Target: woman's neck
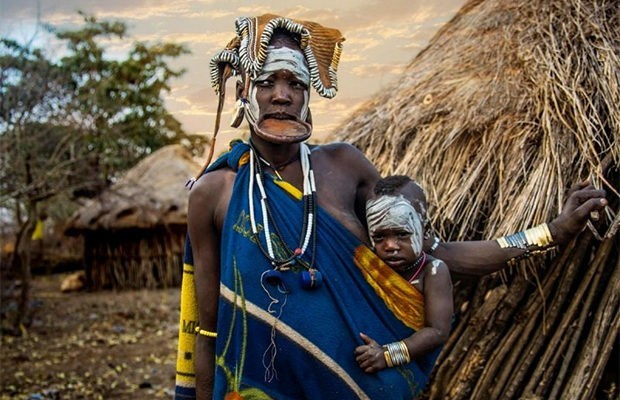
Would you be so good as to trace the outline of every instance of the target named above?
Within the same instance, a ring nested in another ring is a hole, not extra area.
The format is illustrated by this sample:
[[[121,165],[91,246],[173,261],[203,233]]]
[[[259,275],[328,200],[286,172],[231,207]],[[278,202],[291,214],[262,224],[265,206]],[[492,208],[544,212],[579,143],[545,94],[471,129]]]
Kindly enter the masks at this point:
[[[298,143],[284,144],[268,142],[253,135],[252,134],[251,141],[252,145],[258,153],[261,158],[273,168],[284,167],[299,158],[299,150],[300,144]]]

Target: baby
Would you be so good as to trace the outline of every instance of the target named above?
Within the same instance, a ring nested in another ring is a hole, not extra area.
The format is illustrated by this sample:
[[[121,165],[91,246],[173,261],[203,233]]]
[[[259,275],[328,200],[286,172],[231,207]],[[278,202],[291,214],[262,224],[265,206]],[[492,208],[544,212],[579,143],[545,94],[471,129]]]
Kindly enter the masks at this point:
[[[388,367],[401,365],[433,351],[445,343],[449,335],[453,313],[453,299],[451,279],[447,265],[442,261],[431,256],[423,251],[424,240],[432,235],[424,235],[428,225],[426,210],[426,199],[423,189],[407,176],[395,175],[379,180],[374,189],[375,197],[367,202],[366,211],[369,235],[377,255],[391,268],[421,292],[424,298],[425,327],[401,341],[382,346],[364,333],[359,333],[365,344],[357,347],[355,351],[356,360],[361,368],[368,373],[373,373]]]

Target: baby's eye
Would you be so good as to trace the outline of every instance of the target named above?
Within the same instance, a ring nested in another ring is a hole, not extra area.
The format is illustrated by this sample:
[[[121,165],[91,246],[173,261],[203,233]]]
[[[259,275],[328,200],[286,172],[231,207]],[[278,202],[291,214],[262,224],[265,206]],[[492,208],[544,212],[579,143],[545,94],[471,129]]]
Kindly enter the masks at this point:
[[[399,239],[406,239],[410,237],[412,235],[408,232],[402,231],[404,232],[398,232],[397,235]]]
[[[375,243],[380,242],[384,239],[384,235],[380,234],[379,234],[372,235],[372,238]]]

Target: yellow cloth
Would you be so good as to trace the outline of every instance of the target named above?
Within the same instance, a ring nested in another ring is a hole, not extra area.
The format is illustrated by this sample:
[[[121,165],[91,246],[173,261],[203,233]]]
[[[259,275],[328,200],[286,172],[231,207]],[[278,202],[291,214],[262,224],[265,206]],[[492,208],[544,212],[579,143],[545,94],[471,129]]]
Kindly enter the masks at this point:
[[[374,288],[376,292],[398,319],[411,328],[418,330],[422,329],[425,325],[424,299],[423,294],[382,261],[366,246],[358,246],[355,253],[355,263],[362,272],[367,282]]]
[[[31,237],[32,240],[39,240],[43,239],[44,235],[44,225],[42,220],[38,219],[34,230]]]
[[[184,263],[181,292],[181,300],[179,330],[178,348],[176,370],[176,386],[189,387],[193,388],[195,385],[194,352],[196,337],[195,329],[198,325],[198,310],[194,286],[194,266]]]

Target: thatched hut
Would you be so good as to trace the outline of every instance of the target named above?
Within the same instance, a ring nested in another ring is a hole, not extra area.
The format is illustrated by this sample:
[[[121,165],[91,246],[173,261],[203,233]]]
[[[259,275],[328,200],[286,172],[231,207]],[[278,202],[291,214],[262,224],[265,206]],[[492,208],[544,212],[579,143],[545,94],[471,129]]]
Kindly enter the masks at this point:
[[[594,0],[471,0],[434,37],[426,48],[413,59],[398,81],[381,91],[342,125],[332,139],[348,141],[362,149],[383,173],[403,173],[416,178],[427,190],[434,227],[444,240],[489,239],[553,219],[565,199],[567,187],[586,178],[607,190],[610,206],[593,224],[553,259],[530,259],[518,273],[484,277],[469,284],[461,279],[456,305],[461,309],[457,324],[443,352],[427,397],[434,399],[575,399],[614,398],[618,395],[618,334],[620,327],[620,273],[618,229],[620,137],[620,4],[616,1]]]
[[[200,166],[186,149],[179,145],[170,145],[159,150],[141,161],[116,183],[97,198],[88,202],[70,220],[67,233],[84,236],[84,261],[88,284],[92,289],[109,288],[148,288],[181,284],[182,258],[186,227],[188,192],[184,187],[185,181],[199,170]]]

